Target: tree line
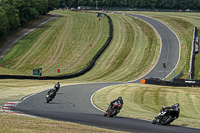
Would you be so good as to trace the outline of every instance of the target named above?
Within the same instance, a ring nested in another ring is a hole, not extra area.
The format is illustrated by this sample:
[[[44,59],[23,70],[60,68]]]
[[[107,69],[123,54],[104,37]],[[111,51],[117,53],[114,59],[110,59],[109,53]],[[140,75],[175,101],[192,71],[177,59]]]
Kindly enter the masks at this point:
[[[77,8],[79,6],[83,6],[114,7],[120,7],[141,8],[162,9],[200,9],[200,0],[0,0],[0,37],[6,34],[10,31],[29,21],[47,13],[55,8],[61,7],[62,8],[69,7],[69,8],[73,7]]]
[[[60,0],[0,0],[0,37],[6,34],[10,31],[20,26],[29,21],[37,18],[41,15],[43,15],[54,9],[54,8],[59,6],[59,4]]]
[[[200,0],[60,0],[60,7],[73,7],[77,8],[79,6],[90,6],[107,7],[122,7],[139,8],[144,8],[161,9],[199,9],[200,7]]]

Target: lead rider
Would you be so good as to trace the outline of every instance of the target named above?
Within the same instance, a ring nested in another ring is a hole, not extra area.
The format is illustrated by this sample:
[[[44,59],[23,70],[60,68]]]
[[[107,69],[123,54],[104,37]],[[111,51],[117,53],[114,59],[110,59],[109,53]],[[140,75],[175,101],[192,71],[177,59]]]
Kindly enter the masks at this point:
[[[163,106],[161,110],[160,111],[160,112],[157,117],[154,118],[158,119],[159,122],[160,115],[161,116],[165,114],[160,113],[166,110],[170,111],[175,111],[176,113],[175,112],[176,116],[176,120],[179,116],[180,111],[179,107],[179,104],[177,103],[169,107],[167,107]],[[172,110],[170,110],[170,109],[171,109]]]
[[[179,117],[180,109],[179,108],[179,104],[177,103],[169,107],[167,107],[163,106],[162,109],[163,110],[168,109],[172,109],[172,111],[177,111],[176,115],[177,113],[177,119]]]

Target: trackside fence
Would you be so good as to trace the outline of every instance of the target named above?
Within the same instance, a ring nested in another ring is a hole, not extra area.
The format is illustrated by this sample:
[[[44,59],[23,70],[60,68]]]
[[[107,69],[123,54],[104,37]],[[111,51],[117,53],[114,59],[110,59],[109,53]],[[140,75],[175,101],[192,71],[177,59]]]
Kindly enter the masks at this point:
[[[118,11],[146,11],[161,12],[200,12],[200,10],[198,9],[167,9],[151,8],[142,8],[126,7],[104,7],[88,6],[79,6],[80,9],[89,10],[103,10]]]
[[[199,40],[197,36],[197,27],[194,28],[193,39],[191,53],[190,62],[189,75],[189,79],[194,79],[195,65],[195,53],[196,55],[199,51]]]
[[[91,70],[93,66],[94,66],[96,62],[99,58],[109,45],[112,40],[113,36],[113,24],[111,19],[107,14],[103,14],[108,18],[109,22],[109,26],[110,28],[109,36],[106,42],[103,46],[96,54],[92,59],[90,63],[84,68],[81,70],[80,70],[77,72],[70,74],[54,76],[34,76],[18,75],[0,75],[0,79],[31,79],[48,80],[61,79],[65,79],[74,78],[82,75]]]
[[[175,79],[179,79],[181,76],[182,78],[183,72],[182,70],[179,74],[169,80],[171,82],[175,81],[173,80]]]
[[[196,80],[184,79],[175,79],[172,81],[174,82],[161,80],[157,78],[150,78],[148,79],[143,79],[142,78],[141,83],[146,84],[160,85],[164,86],[168,86],[183,87],[200,87],[200,80]]]

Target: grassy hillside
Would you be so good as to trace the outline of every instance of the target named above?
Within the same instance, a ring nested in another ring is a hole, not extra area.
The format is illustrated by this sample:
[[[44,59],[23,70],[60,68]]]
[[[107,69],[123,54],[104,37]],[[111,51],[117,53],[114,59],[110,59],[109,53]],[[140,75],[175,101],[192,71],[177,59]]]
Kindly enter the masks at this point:
[[[105,52],[97,62],[94,68],[83,76],[76,79],[80,80],[85,79],[88,81],[99,81],[103,82],[108,81],[128,81],[136,79],[140,77],[149,71],[153,66],[156,62],[160,51],[160,40],[157,34],[152,27],[143,21],[140,20],[133,17],[113,14],[109,14],[113,22],[114,27],[114,31],[113,40],[108,48]]]
[[[108,87],[97,92],[94,96],[93,100],[96,106],[97,106],[103,110],[106,110],[110,102],[111,101],[117,98],[117,96],[122,96],[124,100],[124,105],[121,111],[120,110],[120,115],[136,118],[144,119],[149,120],[153,120],[153,118],[157,116],[162,106],[170,106],[176,103],[180,103],[180,115],[179,119],[175,120],[172,124],[191,127],[200,128],[200,110],[199,112],[200,104],[200,88],[170,87],[150,85],[132,84],[126,84],[124,85],[120,85]]]
[[[12,69],[26,73],[32,73],[32,68],[43,68],[43,75],[51,75],[56,73],[57,69],[61,69],[61,73],[71,73],[75,71],[79,70],[85,66],[92,58],[95,54],[104,44],[108,37],[109,29],[108,20],[105,16],[100,23],[95,13],[72,12],[68,11],[55,11],[52,13],[56,13],[60,15],[60,17],[46,24],[40,28],[31,33],[19,41],[17,43],[10,51],[0,62],[2,62],[3,66]],[[92,44],[92,47],[89,46]]]
[[[19,41],[1,61],[4,67],[7,66],[13,70],[31,74],[33,68],[43,67],[43,75],[55,75],[57,69],[61,69],[61,74],[74,72],[84,68],[96,53],[100,49],[107,39],[109,31],[109,27],[107,18],[102,18],[102,23],[100,23],[95,13],[91,13],[73,12],[53,11],[61,16],[61,17],[46,24],[42,27],[28,35]],[[141,20],[128,16],[109,14],[113,20],[114,30],[113,40],[108,48],[99,60],[91,72],[84,76],[84,80],[91,81],[127,81],[139,78],[140,77],[150,70],[157,60],[160,48],[160,40],[157,34],[151,26]],[[78,80],[82,80],[81,76]],[[92,42],[92,47],[89,46]]]

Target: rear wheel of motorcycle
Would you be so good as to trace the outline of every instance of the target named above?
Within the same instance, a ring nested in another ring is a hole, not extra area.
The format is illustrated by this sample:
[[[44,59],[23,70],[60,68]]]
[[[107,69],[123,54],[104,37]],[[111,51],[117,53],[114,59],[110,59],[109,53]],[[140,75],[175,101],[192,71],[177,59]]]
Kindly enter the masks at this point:
[[[170,115],[165,117],[168,117],[163,121],[161,123],[162,125],[166,125],[171,123],[173,121],[173,117]]]

